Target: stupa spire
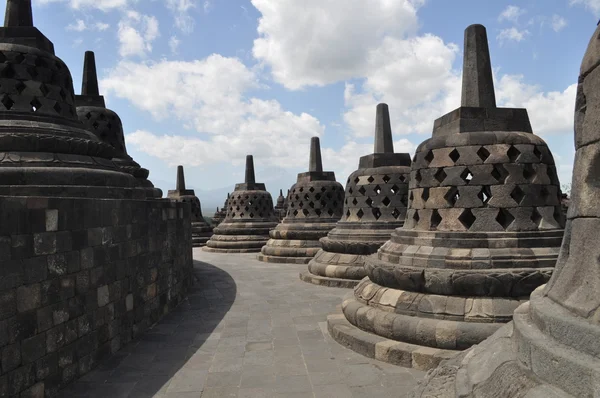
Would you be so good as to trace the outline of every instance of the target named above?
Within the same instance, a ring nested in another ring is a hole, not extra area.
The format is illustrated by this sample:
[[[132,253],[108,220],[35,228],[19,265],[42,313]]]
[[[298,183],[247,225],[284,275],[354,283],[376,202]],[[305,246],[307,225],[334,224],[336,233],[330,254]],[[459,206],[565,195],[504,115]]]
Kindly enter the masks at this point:
[[[81,95],[100,96],[99,91],[95,59],[95,55],[93,51],[85,51],[84,64],[82,83],[82,88]]]
[[[376,113],[375,140],[374,145],[374,153],[394,153],[390,118],[388,105],[384,103],[377,104]]]
[[[321,153],[320,148],[320,141],[319,137],[312,137],[311,140],[310,152],[309,165],[309,172],[323,172]]]
[[[253,159],[253,155],[247,155],[246,157],[245,178],[245,183],[248,184],[254,184],[255,182],[255,176]]]
[[[485,26],[478,24],[467,26],[464,36],[464,50],[461,105],[464,107],[474,107],[495,108],[496,104],[492,73],[491,63],[486,30]]]
[[[33,27],[32,7],[31,0],[7,0],[4,27]]]
[[[186,189],[185,182],[184,174],[184,170],[182,165],[179,165],[177,169],[177,175],[176,190],[179,191],[183,191]]]

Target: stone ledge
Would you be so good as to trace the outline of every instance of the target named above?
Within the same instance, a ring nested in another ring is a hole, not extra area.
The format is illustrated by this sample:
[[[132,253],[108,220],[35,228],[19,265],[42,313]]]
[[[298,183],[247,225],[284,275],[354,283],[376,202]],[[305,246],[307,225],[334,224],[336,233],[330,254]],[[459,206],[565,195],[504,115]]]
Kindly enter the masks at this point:
[[[450,359],[459,354],[459,351],[445,350],[419,346],[395,341],[383,338],[363,331],[350,324],[345,318],[343,314],[337,313],[328,316],[327,320],[328,330],[332,338],[340,344],[356,352],[368,357],[392,364],[422,370],[429,370],[435,368],[443,360]]]
[[[315,275],[307,271],[299,274],[301,280],[305,282],[310,283],[317,285],[323,286],[343,288],[354,288],[361,280],[353,280],[347,279],[333,278]]]
[[[229,249],[221,249],[205,246],[201,249],[206,252],[219,253],[255,253],[260,252],[261,247],[257,248],[251,248]]]
[[[263,262],[274,263],[279,263],[302,264],[307,264],[311,259],[311,257],[296,257],[274,256],[262,254],[258,254],[256,259]]]

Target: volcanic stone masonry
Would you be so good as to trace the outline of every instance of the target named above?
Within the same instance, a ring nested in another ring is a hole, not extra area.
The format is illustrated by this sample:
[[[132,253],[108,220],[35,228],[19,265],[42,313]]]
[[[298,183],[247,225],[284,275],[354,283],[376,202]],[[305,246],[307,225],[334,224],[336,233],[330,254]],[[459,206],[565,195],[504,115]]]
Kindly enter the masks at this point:
[[[309,160],[309,172],[298,173],[296,185],[291,186],[286,216],[278,226],[269,232],[270,238],[266,245],[262,247],[261,252],[257,257],[259,261],[282,263],[308,263],[321,247],[319,239],[325,236],[333,228],[342,215],[344,195],[344,190],[341,184],[336,181],[334,172],[329,171],[323,172],[319,138],[312,136],[311,141]]]
[[[406,153],[394,153],[388,105],[380,103],[376,109],[375,146],[374,153],[360,158],[359,168],[348,177],[346,187],[343,214],[342,218],[328,235],[320,240],[322,247],[308,265],[308,271],[300,274],[302,280],[316,284],[337,287],[353,287],[365,276],[364,263],[365,256],[375,253],[379,247],[387,241],[394,229],[403,226],[408,200],[408,182],[410,175],[410,156]]]
[[[600,382],[600,250],[597,232],[600,228],[600,214],[598,176],[598,161],[600,157],[600,132],[597,127],[600,122],[600,25],[593,34],[582,61],[575,105],[575,161],[573,169],[571,200],[565,234],[555,272],[549,282],[532,293],[530,301],[519,306],[514,313],[514,320],[482,343],[452,360],[443,363],[427,377],[412,397],[495,397],[499,398],[520,397],[556,398],[561,397],[598,397]]]
[[[212,235],[213,233],[213,228],[205,220],[202,214],[201,205],[200,201],[193,190],[186,189],[183,166],[179,165],[177,169],[177,177],[176,190],[169,190],[167,197],[172,200],[190,203],[191,210],[192,244],[193,247],[203,247]]]
[[[466,28],[463,73],[462,107],[434,121],[433,137],[419,145],[412,163],[407,216],[403,228],[396,229],[389,240],[373,255],[366,258],[365,267],[368,276],[354,289],[354,297],[343,301],[343,315],[329,316],[329,331],[336,340],[366,355],[389,362],[424,369],[435,367],[441,359],[451,357],[488,337],[511,319],[515,308],[527,301],[532,291],[549,279],[556,262],[563,233],[564,217],[560,204],[560,189],[553,158],[545,142],[533,134],[526,109],[496,108],[486,30],[479,24]]]
[[[112,160],[121,170],[133,175],[140,186],[145,188],[146,196],[150,198],[162,198],[162,191],[154,186],[148,179],[149,171],[143,168],[127,154],[121,119],[115,112],[106,108],[104,98],[99,92],[95,60],[95,53],[87,51],[84,58],[84,65],[81,95],[76,95],[75,100],[77,116],[87,130],[92,132],[102,141],[112,146],[116,152]]]
[[[282,192],[281,188],[280,191],[275,207],[275,212],[278,217],[280,223],[282,221],[286,214],[286,210],[287,208],[285,199],[282,193]]]
[[[141,334],[181,301],[191,283],[192,263],[190,205],[162,199],[148,200],[146,191],[133,176],[117,166],[111,159],[118,157],[117,151],[84,127],[77,117],[72,79],[69,69],[54,53],[53,44],[34,26],[30,0],[7,0],[5,25],[0,30],[0,247],[0,396],[53,397],[67,384],[91,370],[98,363]]]
[[[269,238],[269,230],[277,225],[277,217],[275,213],[271,194],[265,190],[265,184],[255,182],[255,174],[252,154],[246,156],[245,182],[236,184],[235,188],[228,200],[227,214],[222,223],[214,229],[214,233],[203,249],[204,251],[222,253],[238,253],[259,252],[261,248]]]
[[[227,211],[230,194],[228,192],[224,205],[221,209],[220,211],[218,207],[217,206],[217,210],[212,219],[213,227],[215,227],[219,225],[225,218]]]

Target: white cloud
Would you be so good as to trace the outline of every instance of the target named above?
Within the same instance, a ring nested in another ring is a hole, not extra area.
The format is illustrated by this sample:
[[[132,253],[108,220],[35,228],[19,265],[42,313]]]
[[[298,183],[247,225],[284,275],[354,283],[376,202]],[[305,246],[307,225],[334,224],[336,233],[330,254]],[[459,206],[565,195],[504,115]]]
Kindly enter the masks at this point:
[[[551,21],[552,27],[555,32],[558,32],[567,26],[567,21],[562,17],[556,14],[555,13],[552,17]]]
[[[507,21],[515,23],[519,22],[518,21],[518,18],[526,12],[525,10],[517,6],[511,5],[509,5],[502,11],[498,18],[498,22]]]
[[[94,26],[96,30],[100,31],[104,31],[108,29],[110,26],[109,24],[100,22],[97,22]]]
[[[180,44],[180,40],[175,36],[172,36],[169,40],[169,45],[170,49],[173,54],[177,54],[178,52],[178,48]]]
[[[368,2],[361,0],[306,0],[300,2],[296,0],[252,0],[253,6],[262,13],[258,28],[259,38],[254,41],[253,52],[254,57],[271,68],[275,80],[290,89],[298,89],[311,85],[321,86],[338,81],[364,76],[369,66],[365,55],[381,46],[386,36],[400,39],[416,31],[417,25],[416,9],[423,1],[397,0],[372,0]]]
[[[128,11],[118,24],[118,39],[120,44],[119,53],[122,57],[135,56],[145,56],[152,51],[152,43],[159,35],[158,20],[153,16],[142,15],[134,11]]]
[[[87,27],[84,21],[80,19],[79,19],[75,21],[75,23],[67,25],[66,30],[81,32],[87,29]]]
[[[52,3],[67,3],[71,8],[78,9],[92,8],[99,9],[103,11],[108,11],[114,9],[124,9],[130,1],[127,0],[33,0],[42,5]]]
[[[192,32],[194,28],[194,20],[190,13],[192,9],[196,7],[195,0],[166,0],[166,4],[169,9],[173,12],[175,20],[175,26],[179,29],[184,33],[188,34]],[[207,7],[206,3],[204,7]]]
[[[570,0],[569,2],[571,6],[574,5],[582,5],[591,10],[596,16],[600,15],[600,0]]]
[[[512,28],[502,29],[497,36],[497,40],[501,43],[503,43],[506,41],[512,41],[519,42],[523,40],[530,32],[527,30],[520,30],[515,27],[510,27]]]

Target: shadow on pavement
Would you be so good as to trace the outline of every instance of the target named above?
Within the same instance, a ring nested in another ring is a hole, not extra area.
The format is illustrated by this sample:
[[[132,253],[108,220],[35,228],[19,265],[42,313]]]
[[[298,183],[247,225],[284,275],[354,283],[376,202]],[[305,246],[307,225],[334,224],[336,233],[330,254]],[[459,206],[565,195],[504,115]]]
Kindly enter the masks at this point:
[[[213,351],[206,347],[211,344],[211,334],[219,324],[234,302],[237,291],[235,281],[227,272],[209,263],[194,260],[194,272],[195,282],[186,299],[175,309],[139,338],[126,346],[109,359],[99,364],[97,368],[62,391],[60,397],[144,398],[146,397],[163,396],[166,385],[185,364],[186,368],[185,372],[194,372],[195,364],[199,372],[206,372],[206,364],[211,360]]]

